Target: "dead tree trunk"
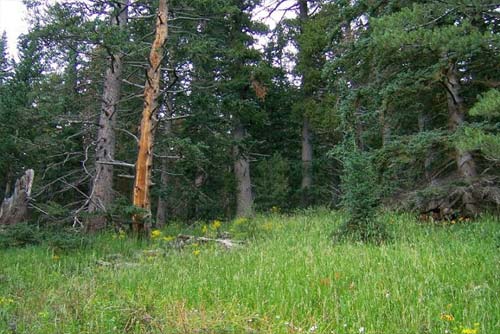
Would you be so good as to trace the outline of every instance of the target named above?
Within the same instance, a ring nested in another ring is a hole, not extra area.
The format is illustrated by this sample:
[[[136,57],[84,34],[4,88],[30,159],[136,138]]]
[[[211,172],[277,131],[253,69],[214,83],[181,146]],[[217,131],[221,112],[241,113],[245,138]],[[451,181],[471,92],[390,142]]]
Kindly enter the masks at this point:
[[[100,162],[113,161],[115,154],[115,130],[117,119],[117,108],[120,98],[123,64],[123,55],[119,53],[114,54],[110,54],[110,62],[105,74],[101,109],[96,144],[95,173],[93,179],[89,203],[88,212],[96,214],[100,211],[106,211],[113,200],[113,165],[100,163]],[[115,2],[116,6],[114,13],[112,15],[112,24],[116,25],[123,29],[126,24],[128,16],[128,0],[121,2]],[[96,215],[88,220],[86,229],[90,232],[95,232],[105,227],[106,223],[106,219],[101,215]]]
[[[148,221],[150,217],[150,190],[153,159],[153,153],[154,135],[157,121],[156,116],[157,102],[161,73],[161,63],[163,59],[163,47],[168,35],[168,27],[167,23],[168,13],[167,0],[159,0],[159,6],[156,21],[156,27],[155,38],[152,45],[149,58],[149,66],[146,79],[144,94],[144,105],[140,127],[139,149],[137,159],[135,166],[136,169],[133,196],[133,202],[134,206],[145,210],[146,214],[134,215],[132,227],[135,234],[139,236],[146,236],[149,228]]]
[[[465,115],[467,110],[463,98],[460,93],[461,87],[457,72],[456,66],[454,63],[450,63],[449,67],[447,68],[443,82],[446,89],[447,95],[449,119],[449,129],[454,132],[464,123]],[[477,177],[477,173],[476,166],[470,151],[459,149],[461,148],[456,148],[455,157],[459,173],[464,179],[464,180],[469,182]]]
[[[253,215],[253,198],[251,184],[249,160],[240,149],[240,144],[245,136],[245,129],[241,123],[237,122],[233,129],[233,138],[235,142],[233,146],[234,165],[234,169],[237,185],[237,190],[236,197],[237,202],[236,213],[236,217],[247,217]]]
[[[34,177],[34,171],[29,168],[22,177],[17,180],[11,197],[4,199],[0,207],[0,225],[13,225],[23,221],[27,216],[29,196],[30,196]]]

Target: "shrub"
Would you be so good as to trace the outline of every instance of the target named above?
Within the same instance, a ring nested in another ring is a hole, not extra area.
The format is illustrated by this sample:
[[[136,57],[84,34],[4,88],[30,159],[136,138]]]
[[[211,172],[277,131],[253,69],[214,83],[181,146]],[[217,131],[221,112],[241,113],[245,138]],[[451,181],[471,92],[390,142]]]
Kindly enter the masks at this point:
[[[380,188],[377,183],[377,175],[369,153],[360,151],[355,146],[348,150],[344,150],[343,155],[343,161],[344,171],[341,178],[341,184],[343,193],[342,204],[349,215],[348,220],[340,226],[338,230],[334,233],[334,240],[339,241],[349,240],[355,241],[380,243],[389,238],[384,223],[375,216],[380,202]]]

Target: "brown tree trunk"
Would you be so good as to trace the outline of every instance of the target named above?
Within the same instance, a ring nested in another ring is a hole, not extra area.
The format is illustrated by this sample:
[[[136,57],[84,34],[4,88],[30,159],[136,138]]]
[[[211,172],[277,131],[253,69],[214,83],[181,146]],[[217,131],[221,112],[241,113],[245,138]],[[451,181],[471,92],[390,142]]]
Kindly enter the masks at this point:
[[[451,63],[447,69],[443,83],[446,89],[447,93],[449,120],[449,128],[454,132],[464,123],[465,115],[467,110],[463,98],[460,93],[461,87],[457,73],[456,64]],[[467,182],[477,177],[477,173],[476,166],[470,151],[459,149],[461,148],[456,148],[455,157],[459,173]]]
[[[239,217],[248,217],[253,215],[253,199],[250,174],[250,165],[248,159],[240,149],[239,145],[245,136],[245,130],[242,124],[237,122],[233,129],[233,138],[235,142],[233,147],[234,165],[234,169],[237,185],[236,201],[237,199],[236,216]]]
[[[133,205],[137,207],[145,210],[146,214],[134,215],[132,227],[135,234],[139,236],[146,236],[149,230],[150,206],[150,189],[153,158],[153,152],[154,136],[157,120],[156,121],[157,98],[159,94],[159,88],[161,73],[161,64],[163,57],[163,47],[168,35],[168,13],[167,0],[159,0],[159,4],[156,22],[156,31],[149,58],[149,66],[145,85],[144,96],[144,105],[140,127],[139,149],[137,159],[135,166],[136,170],[133,194]]]
[[[302,132],[302,148],[301,152],[302,168],[302,177],[301,188],[303,195],[303,204],[307,206],[309,203],[309,192],[312,185],[313,179],[312,172],[313,155],[312,138],[308,119],[305,115],[303,119]]]
[[[30,196],[34,177],[34,171],[29,168],[22,177],[17,180],[15,184],[12,196],[4,199],[0,206],[0,225],[13,225],[23,221],[27,216],[29,196]]]
[[[168,206],[167,200],[164,195],[160,195],[158,198],[156,218],[156,228],[160,228],[164,226],[167,218],[167,210]],[[169,182],[168,167],[169,167],[168,158],[163,156],[161,159],[161,167],[160,178],[161,188],[164,189],[168,186]],[[172,121],[168,119],[165,123],[164,136],[170,137],[172,132]],[[170,151],[166,149],[164,153],[166,157]],[[171,117],[171,114],[167,112],[167,117]]]
[[[105,73],[104,84],[100,117],[96,143],[95,174],[93,180],[89,203],[88,212],[97,214],[88,220],[86,229],[90,232],[95,232],[105,227],[106,223],[106,218],[96,213],[100,211],[106,211],[113,200],[113,165],[99,163],[113,161],[115,154],[115,130],[117,119],[117,108],[120,98],[123,63],[123,55],[118,53],[110,55],[110,64]],[[112,24],[116,25],[123,28],[126,24],[128,16],[128,0],[122,2],[116,2],[116,10],[112,17]]]
[[[312,136],[310,128],[310,124],[308,116],[304,114],[303,116],[302,131],[302,147],[301,152],[302,174],[301,188],[302,200],[302,206],[307,206],[311,203],[310,192],[313,182],[313,170],[312,166],[313,162],[313,157]],[[299,18],[302,24],[303,25],[309,18],[308,7],[307,0],[298,0],[299,10]],[[302,89],[306,97],[311,94],[307,90],[308,85],[306,73],[302,73]]]

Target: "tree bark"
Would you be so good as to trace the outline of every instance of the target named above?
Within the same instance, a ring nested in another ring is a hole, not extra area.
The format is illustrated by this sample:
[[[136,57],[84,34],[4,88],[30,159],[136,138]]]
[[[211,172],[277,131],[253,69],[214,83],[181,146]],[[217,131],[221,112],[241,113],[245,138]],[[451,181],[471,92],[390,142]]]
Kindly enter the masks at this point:
[[[433,143],[427,150],[425,154],[424,165],[424,172],[425,180],[432,185],[436,183],[436,179],[433,168],[437,157],[436,148]],[[425,111],[421,111],[418,117],[418,124],[420,132],[424,132],[428,130],[430,126],[430,117]]]
[[[102,229],[106,226],[106,220],[104,216],[96,214],[101,211],[105,212],[109,207],[113,200],[113,165],[98,163],[101,161],[113,161],[115,154],[115,130],[117,119],[117,108],[120,98],[123,64],[123,55],[119,53],[110,55],[110,62],[105,74],[101,110],[96,143],[95,172],[92,184],[89,203],[88,212],[96,215],[87,221],[87,231],[91,232],[95,232]],[[116,25],[123,29],[126,24],[128,17],[128,0],[122,2],[116,2],[116,10],[112,17],[112,24]]]
[[[236,217],[248,217],[253,215],[253,197],[251,185],[250,170],[250,165],[247,157],[241,151],[239,145],[245,136],[245,129],[241,123],[237,122],[233,129],[233,138],[235,142],[233,146],[234,169],[237,185],[237,198]]]
[[[5,198],[0,206],[0,225],[13,225],[23,221],[27,216],[29,196],[30,196],[34,177],[34,171],[30,169],[25,172],[23,176],[16,181],[12,196],[8,198]]]
[[[465,116],[467,109],[460,91],[461,87],[457,72],[456,65],[451,62],[446,71],[443,83],[446,89],[448,106],[449,120],[449,127],[452,132],[455,132],[464,122]],[[477,169],[472,155],[470,151],[459,149],[461,148],[456,148],[455,157],[459,173],[466,181],[470,181],[477,177]]]
[[[164,195],[160,195],[158,198],[156,220],[156,227],[159,228],[163,227],[166,221],[167,217],[167,210],[168,206],[167,199]],[[161,158],[161,162],[160,183],[163,190],[168,186],[169,182],[168,167],[169,167],[168,158],[166,157]],[[172,132],[172,120],[166,120],[165,125],[164,134],[167,138],[171,136]],[[167,156],[170,150],[165,149],[164,155]],[[172,113],[167,113],[166,117],[170,117]],[[171,110],[171,106],[167,109]]]
[[[135,234],[139,236],[146,236],[150,227],[148,221],[150,217],[150,190],[153,159],[153,153],[154,137],[157,121],[156,116],[157,102],[161,73],[161,63],[163,59],[163,47],[168,36],[168,11],[167,0],[159,0],[159,6],[156,21],[156,30],[154,39],[149,58],[149,66],[145,85],[144,96],[144,105],[140,128],[139,149],[136,164],[136,169],[134,186],[133,201],[134,206],[145,210],[145,214],[137,214],[133,216],[133,222],[132,227]]]
[[[303,117],[302,128],[302,144],[301,153],[302,173],[301,190],[303,206],[307,206],[311,203],[310,192],[313,182],[313,170],[312,166],[313,162],[313,155],[312,136],[310,128],[310,124],[308,116],[304,113]],[[309,19],[307,0],[298,0],[299,10],[299,18],[302,25]],[[302,73],[302,89],[306,97],[311,94],[306,91],[308,86],[306,73]]]

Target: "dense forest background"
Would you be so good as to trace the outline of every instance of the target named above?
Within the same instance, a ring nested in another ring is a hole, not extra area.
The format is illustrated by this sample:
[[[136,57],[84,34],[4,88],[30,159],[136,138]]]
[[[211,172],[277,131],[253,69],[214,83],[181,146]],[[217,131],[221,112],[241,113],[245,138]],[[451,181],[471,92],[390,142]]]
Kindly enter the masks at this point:
[[[456,215],[473,216],[486,209],[498,210],[500,199],[499,181],[500,147],[500,11],[497,1],[477,0],[413,1],[201,0],[181,1],[169,0],[168,5],[168,36],[162,51],[161,82],[152,119],[154,139],[150,202],[141,218],[159,226],[171,221],[190,221],[251,216],[256,211],[286,211],[314,206],[343,207],[360,222],[381,206],[421,212],[423,218],[442,219]],[[16,180],[28,169],[36,171],[29,206],[29,220],[41,225],[72,226],[94,232],[109,226],[128,225],[138,209],[131,206],[145,87],[149,85],[150,56],[159,1],[110,0],[46,2],[25,0],[31,29],[18,40],[18,61],[7,54],[5,33],[0,42],[0,191],[6,198],[12,195]],[[273,29],[262,23],[278,21]]]

